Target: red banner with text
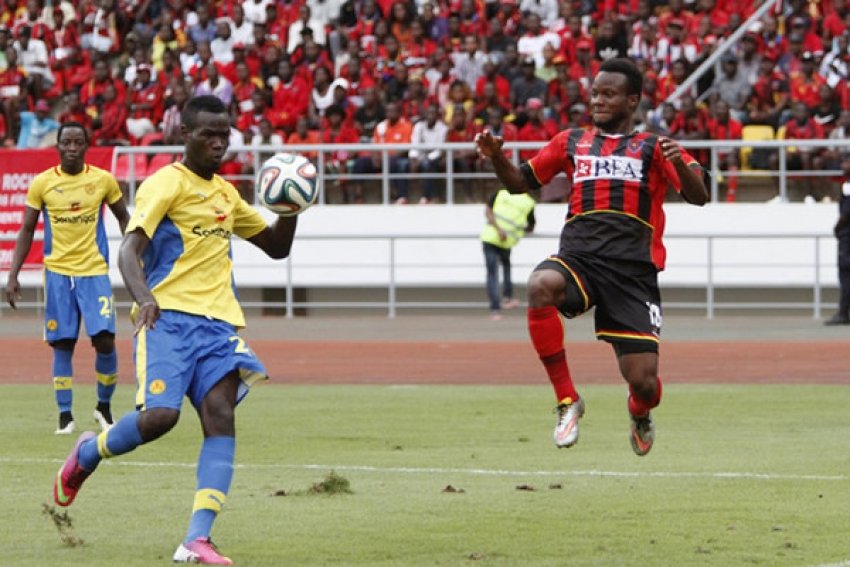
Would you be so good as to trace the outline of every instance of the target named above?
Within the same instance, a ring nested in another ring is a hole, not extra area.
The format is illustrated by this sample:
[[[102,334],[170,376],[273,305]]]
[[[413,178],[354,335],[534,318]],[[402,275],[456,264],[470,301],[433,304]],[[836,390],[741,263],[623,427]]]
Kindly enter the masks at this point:
[[[23,221],[27,191],[34,177],[48,168],[59,164],[59,157],[55,148],[19,150],[13,149],[0,151],[0,271],[9,271],[11,264],[17,235]],[[43,214],[39,219],[32,246],[22,269],[41,269],[43,257]],[[86,163],[109,171],[112,167],[114,149],[110,147],[92,147],[86,153]]]

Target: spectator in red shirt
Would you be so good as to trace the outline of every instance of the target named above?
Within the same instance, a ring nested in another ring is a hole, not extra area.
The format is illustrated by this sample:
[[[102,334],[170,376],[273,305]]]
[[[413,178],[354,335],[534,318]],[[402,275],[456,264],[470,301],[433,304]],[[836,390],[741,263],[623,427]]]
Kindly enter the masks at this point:
[[[286,139],[287,145],[313,145],[321,143],[320,138],[319,131],[309,127],[309,122],[306,115],[300,115],[296,121],[294,130]],[[315,161],[319,152],[307,151],[301,150],[300,153],[309,159]]]
[[[236,80],[233,85],[233,99],[236,106],[236,113],[249,112],[252,108],[252,96],[255,91],[263,87],[263,83],[258,77],[251,77],[249,68],[245,62],[242,61],[236,65]]]
[[[104,94],[107,88],[111,86],[115,90],[116,98],[123,102],[125,99],[125,89],[123,81],[116,80],[112,77],[108,61],[102,58],[94,62],[92,77],[82,85],[80,92],[80,97],[81,101],[86,107],[88,112],[94,115],[100,114],[100,107],[104,100]]]
[[[127,109],[124,100],[118,98],[116,86],[108,84],[103,92],[103,100],[100,106],[100,112],[93,122],[93,140],[95,144],[103,146],[128,145],[128,134],[126,129]]]
[[[792,104],[793,117],[785,125],[783,138],[790,140],[824,139],[825,137],[822,127],[814,120],[806,103],[798,101]],[[787,169],[792,170],[816,170],[822,168],[822,149],[810,147],[798,147],[787,150]],[[807,200],[821,191],[815,191],[816,178],[805,176],[800,181],[804,187]]]
[[[748,111],[749,123],[770,125],[777,129],[783,120],[790,103],[790,91],[787,79],[775,66],[776,58],[772,53],[765,53],[761,61],[759,78],[753,86],[752,93],[747,106]]]
[[[544,106],[542,100],[537,98],[533,98],[528,100],[525,106],[525,113],[527,117],[526,123],[518,130],[518,141],[548,141],[557,134],[559,130],[557,125],[551,120],[544,120],[543,113]],[[530,160],[537,152],[536,148],[531,150],[522,150],[520,153],[520,161],[523,162]]]
[[[801,70],[797,73],[792,73],[790,84],[792,102],[802,102],[811,107],[817,106],[820,102],[819,93],[820,87],[826,84],[825,79],[816,73],[815,58],[813,54],[807,51],[802,54],[801,61]]]
[[[719,99],[714,104],[714,116],[708,122],[708,135],[713,140],[740,140],[742,135],[742,127],[741,123],[731,118],[729,105],[723,100]],[[718,148],[718,169],[724,171],[727,179],[727,190],[726,201],[735,202],[738,187],[739,153],[738,148]]]
[[[477,79],[475,86],[475,92],[476,98],[482,98],[485,84],[489,83],[493,83],[499,97],[506,102],[510,100],[511,86],[508,80],[499,72],[499,68],[497,63],[492,57],[488,57],[483,64],[483,75]]]
[[[476,195],[472,180],[468,175],[476,170],[478,155],[471,143],[469,150],[456,150],[452,151],[453,170],[460,175],[455,175],[455,190],[460,186],[460,190],[455,197],[456,202],[475,203],[482,201]],[[446,135],[446,143],[468,143],[473,142],[477,131],[473,123],[467,120],[466,112],[454,112],[448,133]]]
[[[77,122],[81,124],[91,133],[91,127],[92,119],[90,115],[86,113],[84,105],[80,101],[78,93],[73,90],[64,95],[64,102],[65,110],[58,115],[57,120],[60,124],[67,122]]]
[[[259,133],[259,123],[263,118],[267,119],[274,125],[274,112],[268,107],[265,92],[258,89],[252,95],[252,100],[251,109],[240,113],[237,119],[236,127],[239,131],[253,135]]]
[[[129,111],[130,115],[127,119],[127,131],[133,142],[137,143],[146,135],[156,131],[156,125],[161,121],[164,110],[163,91],[160,84],[152,78],[153,71],[151,66],[147,64],[140,64],[137,68],[136,75],[129,98]]]
[[[25,98],[25,92],[26,76],[23,70],[18,64],[17,51],[10,46],[6,48],[7,67],[0,72],[0,102],[5,121],[7,139],[11,138],[14,146],[15,140],[15,133],[18,127],[19,109]]]
[[[708,130],[708,115],[705,109],[698,107],[694,98],[689,95],[683,95],[680,100],[680,108],[678,113],[670,128],[670,134],[674,139],[685,140],[702,140],[707,138]],[[697,150],[693,148],[690,152],[695,159],[701,163],[706,163],[708,159],[708,152],[703,149]]]
[[[363,203],[362,188],[360,184],[349,185],[344,177],[353,167],[355,154],[346,150],[338,150],[326,154],[325,161],[327,173],[338,177],[331,182],[331,188],[338,190],[343,203]],[[322,144],[354,144],[360,142],[360,134],[352,125],[348,125],[345,120],[347,114],[339,105],[332,105],[325,110],[325,126],[320,132],[320,140]]]

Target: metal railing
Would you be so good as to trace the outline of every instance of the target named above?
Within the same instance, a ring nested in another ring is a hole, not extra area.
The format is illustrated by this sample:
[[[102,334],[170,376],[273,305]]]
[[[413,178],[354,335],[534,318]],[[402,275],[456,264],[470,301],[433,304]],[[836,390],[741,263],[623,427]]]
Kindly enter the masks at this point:
[[[705,259],[678,261],[672,257],[668,262],[668,273],[680,270],[696,270],[705,276],[699,282],[662,282],[662,289],[701,289],[704,300],[688,302],[665,301],[664,309],[703,309],[707,318],[713,318],[720,310],[747,309],[761,310],[774,309],[811,310],[812,318],[821,318],[824,308],[835,307],[835,303],[823,302],[824,270],[835,270],[835,260],[824,256],[822,249],[824,239],[833,240],[832,234],[788,233],[708,234],[666,235],[665,240],[670,244],[683,239],[704,241]],[[302,274],[310,269],[333,267],[338,276],[337,281],[346,281],[345,269],[364,269],[361,263],[342,265],[335,259],[320,255],[302,257],[296,252],[285,261],[285,281],[276,285],[241,286],[243,290],[252,287],[283,290],[283,301],[242,301],[244,308],[274,308],[283,310],[289,319],[300,309],[385,309],[388,317],[393,318],[403,309],[437,309],[486,308],[487,304],[483,299],[484,287],[483,262],[468,269],[465,277],[438,279],[425,282],[402,277],[405,270],[424,268],[435,274],[445,274],[448,268],[457,268],[457,263],[417,263],[400,259],[399,245],[413,241],[438,240],[478,243],[478,235],[371,235],[340,234],[336,235],[298,235],[298,240],[308,242],[372,242],[385,247],[383,258],[367,265],[374,281],[347,286],[348,289],[385,290],[385,300],[356,300],[296,301],[296,290],[333,287]],[[811,301],[717,301],[717,292],[729,288],[762,289],[768,287],[762,282],[736,280],[720,275],[723,270],[736,268],[797,269],[810,274],[806,280],[787,284],[788,289],[811,291]],[[812,253],[801,260],[779,257],[761,262],[756,266],[724,257],[718,251],[718,244],[731,240],[757,240],[810,241]],[[399,291],[407,288],[452,289],[473,287],[482,289],[482,301],[450,301],[437,297],[433,300],[405,301],[399,299]],[[41,276],[28,279],[21,284],[36,291],[36,301],[20,302],[19,307],[42,309]],[[241,269],[267,269],[274,261],[242,263],[235,268],[237,285]],[[529,273],[540,258],[522,260],[515,255],[514,268],[523,273]],[[528,235],[525,240],[557,242],[558,233]],[[128,302],[115,302],[118,307],[129,307]],[[480,282],[468,276],[476,274],[480,272]]]
[[[457,152],[469,152],[470,143],[447,143],[438,148],[445,152],[446,171],[429,174],[419,173],[390,173],[389,161],[391,153],[413,149],[426,151],[434,148],[408,144],[341,144],[262,146],[231,146],[229,153],[250,154],[250,159],[242,161],[256,172],[261,164],[261,156],[279,151],[316,154],[315,162],[319,173],[318,185],[319,189],[318,204],[328,204],[328,184],[332,181],[345,180],[351,182],[380,182],[380,202],[386,206],[392,203],[391,183],[403,179],[414,181],[430,178],[445,181],[446,206],[457,203],[457,184],[466,181],[490,182],[494,190],[498,183],[493,172],[479,171],[460,172],[455,170],[453,158]],[[765,141],[723,140],[679,141],[683,147],[690,150],[709,150],[710,162],[702,165],[711,173],[710,192],[712,202],[719,202],[719,178],[725,176],[775,178],[778,196],[783,201],[788,201],[788,176],[799,177],[815,176],[826,178],[841,175],[839,170],[794,171],[790,173],[787,167],[788,148],[840,148],[845,152],[850,152],[850,139],[840,140],[769,140]],[[774,150],[778,152],[778,167],[777,171],[761,170],[745,170],[729,171],[720,169],[718,154],[742,148]],[[326,166],[329,155],[338,150],[356,154],[378,152],[382,168],[380,173],[356,175],[350,172],[341,175],[328,173]],[[183,146],[132,146],[115,148],[114,162],[123,154],[182,154]],[[523,150],[536,150],[544,146],[544,142],[506,142],[503,148],[511,153],[514,163],[519,163],[519,152]],[[136,175],[135,160],[129,159],[127,185],[130,202],[134,197],[136,188],[143,178]],[[253,174],[232,176],[233,180],[253,182]]]

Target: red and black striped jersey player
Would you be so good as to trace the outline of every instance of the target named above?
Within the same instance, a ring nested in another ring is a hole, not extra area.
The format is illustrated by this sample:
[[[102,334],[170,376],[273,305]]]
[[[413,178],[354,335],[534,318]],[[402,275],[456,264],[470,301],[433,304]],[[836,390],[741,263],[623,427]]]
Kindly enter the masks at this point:
[[[658,350],[662,315],[657,273],[664,268],[665,250],[662,241],[664,222],[663,201],[670,186],[689,203],[701,206],[709,200],[700,165],[674,141],[648,132],[634,132],[632,117],[641,99],[642,75],[629,59],[612,59],[602,63],[590,92],[593,128],[566,129],[558,134],[534,157],[517,167],[502,153],[503,140],[485,130],[476,137],[478,153],[491,160],[498,178],[512,193],[538,190],[560,172],[565,172],[572,185],[567,216],[560,238],[559,251],[538,265],[528,279],[528,326],[531,340],[552,382],[558,401],[554,442],[559,448],[572,447],[578,440],[578,422],[585,412],[585,402],[577,392],[567,365],[561,314],[570,319],[595,307],[595,335],[613,346],[621,374],[629,386],[628,411],[631,420],[630,441],[634,452],[641,457],[650,451],[656,434],[650,411],[661,403],[662,385],[658,373]]]

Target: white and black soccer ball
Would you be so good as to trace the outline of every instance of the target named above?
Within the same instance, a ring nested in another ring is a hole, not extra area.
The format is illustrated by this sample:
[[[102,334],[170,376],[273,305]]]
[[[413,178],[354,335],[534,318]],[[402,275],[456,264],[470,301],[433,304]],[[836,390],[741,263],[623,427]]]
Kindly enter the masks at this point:
[[[280,152],[267,159],[261,166],[257,176],[256,189],[258,200],[264,207],[281,216],[293,216],[299,214],[311,206],[316,202],[318,192],[317,185],[317,170],[314,164],[302,155]]]

